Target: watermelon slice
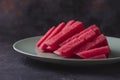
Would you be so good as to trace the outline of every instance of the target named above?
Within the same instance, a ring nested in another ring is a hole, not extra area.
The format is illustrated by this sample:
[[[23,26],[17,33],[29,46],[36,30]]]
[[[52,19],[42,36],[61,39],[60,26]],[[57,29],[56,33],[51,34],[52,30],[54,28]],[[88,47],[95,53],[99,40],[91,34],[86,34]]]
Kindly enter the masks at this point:
[[[62,30],[63,32],[67,30],[74,22],[75,24],[75,20],[71,20],[68,22],[67,23],[63,29]]]
[[[40,44],[39,49],[45,52],[49,52],[51,51],[46,48],[48,47],[44,42],[48,40],[52,37],[57,34],[63,29],[65,28],[63,27],[67,28],[68,27],[75,22],[74,20],[70,20],[66,25],[66,27],[64,22],[60,23],[50,35]]]
[[[108,45],[106,38],[103,34],[99,35],[98,37],[91,41],[85,44],[78,49],[73,52],[76,53],[80,52],[94,48],[100,47],[103,46]]]
[[[100,35],[100,29],[98,27],[98,25],[97,27],[94,23],[94,25],[92,25],[87,28],[80,33],[81,34],[82,34],[90,30],[91,29],[98,35]]]
[[[44,52],[51,52],[51,51],[47,49],[47,45],[43,43],[37,48]]]
[[[55,54],[65,57],[70,58],[74,58],[72,57],[76,54],[72,54],[74,50],[76,47],[77,46],[81,45],[81,46],[85,43],[84,39],[79,40],[81,41],[77,40],[78,41],[73,42],[75,41],[72,42],[59,48],[57,49],[59,50],[54,51]],[[73,43],[74,42],[74,45],[70,43],[72,43]],[[72,47],[72,48],[71,49],[71,47]]]
[[[55,53],[62,56],[67,57],[73,57],[71,56],[75,54],[73,54],[74,50],[75,50],[79,47],[84,46],[82,45],[88,42],[97,37],[96,33],[92,30],[87,31],[89,32],[84,33],[80,36],[67,43],[59,48],[58,50],[54,51],[54,53]]]
[[[59,24],[52,33],[48,36],[47,40],[59,33],[63,28],[64,30],[65,24],[64,22],[63,22]]]
[[[56,27],[54,31],[52,31],[52,32],[44,41],[44,42],[43,41],[39,47],[39,49],[46,52],[51,51],[47,49],[48,46],[44,43],[46,41],[49,40],[49,39],[57,34],[64,28],[65,24],[63,21],[62,23],[61,23]]]
[[[93,24],[95,25],[92,25],[88,28],[91,28],[94,32],[95,30],[95,33],[99,35],[100,34],[100,30],[97,25]]]
[[[36,46],[39,47],[46,39],[54,30],[55,28],[55,26],[54,26],[48,30],[46,34],[45,32],[45,35],[37,42]]]
[[[76,55],[77,55],[82,58],[86,59],[92,57],[104,54],[105,54],[107,58],[110,52],[110,50],[108,46],[104,46],[102,47],[96,48],[85,51],[77,53]]]
[[[105,54],[100,54],[102,55],[98,55],[93,57],[87,58],[90,59],[100,59],[107,58]]]
[[[100,31],[98,27],[95,25],[93,25],[85,29],[79,33],[78,33],[71,37],[66,40],[59,45],[60,46],[66,45],[65,44],[79,36],[88,31],[91,29],[96,32],[97,35],[100,35]]]
[[[84,29],[83,24],[79,21],[74,22],[70,27],[69,25],[68,30],[67,28],[65,32],[64,30],[59,33],[56,35],[52,37],[52,38],[45,42],[46,45],[48,45],[47,49],[51,50],[52,51],[53,51],[59,48],[59,44],[61,43],[70,37],[79,32],[83,30]]]

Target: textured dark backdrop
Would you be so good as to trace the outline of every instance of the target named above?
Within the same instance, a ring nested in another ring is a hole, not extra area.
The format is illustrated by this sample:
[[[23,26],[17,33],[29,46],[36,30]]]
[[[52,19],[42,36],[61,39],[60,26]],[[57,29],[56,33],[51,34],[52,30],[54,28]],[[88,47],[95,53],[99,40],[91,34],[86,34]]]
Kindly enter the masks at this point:
[[[111,0],[91,0],[93,1],[87,0],[71,0],[67,1],[61,0],[0,0],[0,35],[6,37],[13,37],[20,38],[31,36],[40,35],[46,32],[52,25],[56,25],[62,21],[67,21],[72,19],[79,20],[83,21],[86,26],[86,27],[92,24],[97,24],[105,35],[114,36],[120,37],[120,23],[119,25],[120,19],[120,15],[119,17],[120,12],[119,5],[120,1],[118,0],[115,1]]]
[[[86,26],[87,27],[92,24],[97,24],[105,35],[111,36],[120,37],[120,0],[0,0],[0,80],[81,80],[120,80],[120,63],[113,64],[107,65],[92,66],[80,67],[60,66],[60,65],[46,63],[42,62],[38,62],[34,60],[28,58],[20,54],[19,54],[12,49],[12,46],[14,42],[20,39],[39,35],[44,34],[52,25],[56,25],[61,22],[64,21],[68,21],[72,19],[79,20],[81,20]]]

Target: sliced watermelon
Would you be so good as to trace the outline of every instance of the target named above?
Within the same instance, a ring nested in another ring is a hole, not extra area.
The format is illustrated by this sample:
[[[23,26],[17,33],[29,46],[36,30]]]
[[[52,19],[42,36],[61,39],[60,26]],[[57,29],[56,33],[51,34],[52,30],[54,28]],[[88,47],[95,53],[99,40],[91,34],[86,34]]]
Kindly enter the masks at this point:
[[[92,30],[87,31],[89,32],[84,33],[80,36],[67,43],[59,48],[58,50],[54,51],[54,53],[58,54],[65,57],[70,57],[73,55],[74,50],[75,50],[79,47],[83,46],[83,44],[87,43],[87,42],[92,40],[93,39],[97,37],[96,33]],[[68,56],[68,55],[69,55],[70,56]]]
[[[94,39],[99,35],[97,34],[92,30],[90,30],[78,37],[79,39],[83,38],[88,42]]]
[[[73,58],[75,54],[72,54],[77,45],[78,46],[81,45],[82,46],[85,43],[84,39],[81,39],[80,41],[78,40],[76,42],[75,40],[73,41],[74,42],[74,45],[69,43],[68,45],[65,45],[59,48],[58,50],[54,51],[55,54],[62,56],[62,57]],[[74,41],[75,41],[75,42]],[[72,48],[71,48],[72,47]]]
[[[36,46],[39,47],[44,41],[44,39],[45,41],[47,37],[54,31],[55,27],[54,25],[53,27],[48,30],[46,34],[45,32],[45,35],[37,42]]]
[[[62,30],[64,33],[74,22],[75,24],[75,20],[71,20],[68,22],[67,23],[63,29]]]
[[[100,35],[100,31],[98,27],[95,25],[93,25],[89,27],[80,32],[69,38],[60,44],[59,46],[62,46],[72,40],[86,32],[92,29],[92,30],[96,32],[97,35]]]
[[[110,52],[110,50],[108,46],[104,46],[102,47],[96,48],[85,51],[77,53],[76,55],[77,55],[82,58],[86,59],[92,57],[104,54],[105,54],[107,58]]]
[[[59,48],[59,44],[61,43],[70,37],[79,32],[83,30],[84,29],[83,24],[79,21],[77,21],[74,23],[70,26],[69,26],[68,30],[67,28],[65,32],[64,30],[59,33],[56,35],[52,37],[52,38],[45,42],[46,45],[48,45],[47,49],[48,47],[48,49],[53,51]]]
[[[47,49],[47,45],[43,43],[37,48],[44,52],[49,52],[51,51]]]
[[[100,59],[107,58],[105,54],[100,54],[102,55],[98,55],[93,57],[87,58],[90,59]]]
[[[74,53],[76,53],[80,52],[94,48],[100,47],[103,46],[108,45],[106,38],[102,33],[101,35],[100,35],[96,38],[89,42],[80,47],[78,48],[80,49],[75,50]]]
[[[65,24],[65,22],[63,22],[59,24],[52,33],[48,36],[47,40],[59,33],[63,28],[64,30]]]
[[[88,28],[91,28],[94,32],[95,30],[95,33],[99,35],[100,33],[100,29],[98,27],[98,25],[97,27],[94,23],[94,25],[92,25]]]
[[[98,59],[107,58],[109,56],[110,52],[109,46],[107,42],[106,37],[102,34],[101,34],[99,29],[96,25],[92,25],[85,29],[82,23],[83,22],[72,20],[71,20],[66,24],[63,22],[59,24],[56,28],[54,27],[50,28],[46,34],[45,32],[45,35],[40,39],[36,45],[41,51],[48,52],[54,52],[54,53],[63,57],[71,58],[75,58],[79,57],[77,58],[90,59]]]
[[[51,51],[47,49],[48,46],[44,43],[45,41],[49,40],[49,39],[57,34],[64,28],[65,24],[64,22],[63,22],[59,24],[55,29],[46,39],[46,40],[45,39],[43,43],[41,43],[41,46],[40,44],[39,49],[46,52]]]

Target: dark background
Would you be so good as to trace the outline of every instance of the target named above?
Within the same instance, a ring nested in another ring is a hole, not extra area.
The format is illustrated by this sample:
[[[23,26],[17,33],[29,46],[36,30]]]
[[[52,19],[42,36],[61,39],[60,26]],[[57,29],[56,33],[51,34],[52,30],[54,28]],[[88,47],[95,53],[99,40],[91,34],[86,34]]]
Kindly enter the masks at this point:
[[[120,12],[119,5],[120,1],[118,0],[115,1],[111,0],[91,0],[93,1],[87,0],[71,0],[67,1],[61,0],[22,0],[0,0],[0,35],[5,37],[16,38],[31,36],[40,35],[45,33],[51,26],[56,25],[61,22],[64,21],[66,22],[72,19],[78,20],[82,21],[88,28],[89,25],[96,24],[100,27],[101,31],[106,35],[120,37],[120,27],[119,29],[120,23],[119,25],[120,19]]]
[[[61,22],[64,21],[66,22],[72,19],[79,20],[83,22],[86,27],[93,24],[97,24],[100,28],[101,32],[108,36],[119,37],[120,37],[120,7],[120,0],[0,0],[0,80],[80,80],[78,79],[85,80],[120,80],[120,63],[113,64],[107,65],[92,66],[82,67],[76,67],[64,66],[40,62],[27,58],[24,56],[19,54],[12,49],[12,44],[17,40],[29,37],[41,35],[45,33],[51,26],[56,25]]]

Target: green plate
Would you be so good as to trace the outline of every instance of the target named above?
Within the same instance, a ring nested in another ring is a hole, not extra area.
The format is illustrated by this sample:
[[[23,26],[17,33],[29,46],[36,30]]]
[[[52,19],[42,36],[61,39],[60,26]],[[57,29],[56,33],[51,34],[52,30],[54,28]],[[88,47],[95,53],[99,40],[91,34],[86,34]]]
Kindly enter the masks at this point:
[[[14,50],[15,50],[20,53],[32,58],[35,59],[42,61],[53,63],[58,64],[71,65],[78,66],[89,65],[104,64],[113,63],[120,62],[120,38],[108,37],[107,38],[109,45],[111,50],[110,57],[106,59],[74,59],[64,58],[60,56],[56,55],[52,53],[46,53],[42,52],[36,48],[36,45],[35,45],[37,41],[42,37],[40,36],[35,36],[37,37],[32,37],[20,40],[14,43],[13,46]]]

